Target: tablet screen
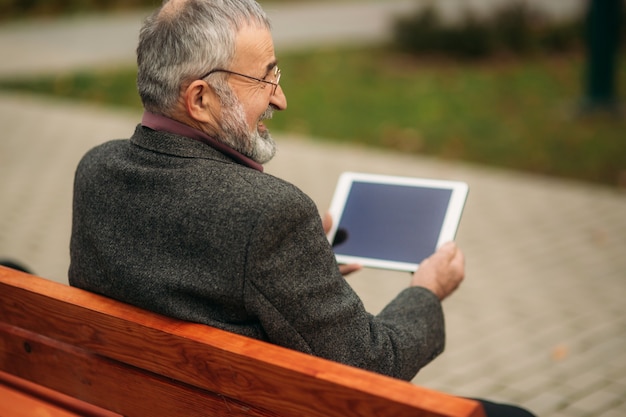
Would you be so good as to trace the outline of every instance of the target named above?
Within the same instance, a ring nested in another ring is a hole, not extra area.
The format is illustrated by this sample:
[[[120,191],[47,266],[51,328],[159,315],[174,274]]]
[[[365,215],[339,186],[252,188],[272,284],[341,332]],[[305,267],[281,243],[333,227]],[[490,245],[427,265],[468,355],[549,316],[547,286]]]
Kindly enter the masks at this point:
[[[454,240],[468,187],[464,183],[366,174],[344,173],[340,179],[331,208],[331,213],[336,223],[331,231],[330,238],[339,263],[359,263],[365,266],[413,271],[418,267],[419,263],[436,251],[437,247],[449,240]]]

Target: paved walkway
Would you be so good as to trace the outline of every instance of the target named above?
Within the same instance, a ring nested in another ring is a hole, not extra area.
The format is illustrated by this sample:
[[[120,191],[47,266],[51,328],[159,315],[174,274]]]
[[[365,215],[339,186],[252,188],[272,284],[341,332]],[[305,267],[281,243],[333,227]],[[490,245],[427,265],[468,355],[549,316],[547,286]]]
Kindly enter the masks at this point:
[[[626,258],[626,194],[608,188],[414,156],[330,144],[286,135],[278,137],[279,153],[267,170],[298,185],[316,201],[322,212],[328,206],[337,177],[344,170],[464,180],[472,187],[457,240],[467,255],[467,279],[457,293],[444,302],[448,328],[447,351],[419,374],[414,383],[460,395],[483,397],[522,404],[544,417],[623,417],[626,413]],[[22,260],[43,276],[66,283],[73,171],[79,158],[89,148],[108,139],[128,137],[138,120],[139,113],[0,92],[0,196],[0,255]],[[0,74],[28,73],[30,68],[64,69],[131,61],[140,15],[125,15],[113,18],[76,19],[73,24],[7,25],[0,27]],[[348,278],[372,312],[376,312],[408,282],[407,274],[369,270]],[[320,8],[304,9],[269,9],[274,21],[277,48],[297,47],[294,35],[283,29],[289,21],[293,31],[306,27]],[[386,28],[382,4],[373,2],[363,9],[340,5],[326,6],[324,10],[361,17],[353,20],[379,19],[368,27]],[[109,48],[104,61],[81,44],[101,43]],[[388,7],[406,7],[406,2],[398,2]],[[112,39],[125,50],[117,52]]]

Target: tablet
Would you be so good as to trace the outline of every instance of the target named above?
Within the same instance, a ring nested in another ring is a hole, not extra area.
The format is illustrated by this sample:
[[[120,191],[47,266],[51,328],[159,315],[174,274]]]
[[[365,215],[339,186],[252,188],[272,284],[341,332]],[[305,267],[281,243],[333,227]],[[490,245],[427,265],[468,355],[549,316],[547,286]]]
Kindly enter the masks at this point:
[[[415,271],[423,260],[435,252],[438,247],[448,241],[454,240],[468,193],[468,185],[464,182],[390,176],[349,172],[345,172],[340,177],[329,209],[333,219],[333,225],[328,236],[339,264],[357,263],[367,267],[406,271]]]

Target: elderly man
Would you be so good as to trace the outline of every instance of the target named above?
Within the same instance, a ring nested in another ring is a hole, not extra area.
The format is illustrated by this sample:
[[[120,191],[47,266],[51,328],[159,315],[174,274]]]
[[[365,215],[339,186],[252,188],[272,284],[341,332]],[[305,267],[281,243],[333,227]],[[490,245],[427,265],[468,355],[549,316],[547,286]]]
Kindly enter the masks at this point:
[[[458,285],[463,276],[463,255],[452,243],[444,247],[415,274],[412,284],[376,317],[368,314],[338,268],[314,203],[296,187],[263,172],[262,165],[273,157],[276,146],[263,122],[275,111],[287,108],[267,17],[255,1],[171,0],[144,22],[138,47],[138,89],[146,111],[131,140],[111,141],[91,150],[82,160],[76,172],[70,275],[71,284],[167,315],[206,324],[395,377],[409,379],[444,349],[444,325],[440,301]]]
[[[444,320],[440,302],[457,288],[464,275],[463,253],[451,242],[425,261],[406,288],[377,317],[369,314],[342,275],[359,268],[355,266],[338,267],[315,204],[295,186],[263,172],[263,165],[275,155],[275,144],[262,121],[287,108],[268,20],[259,5],[251,0],[170,0],[144,22],[137,51],[138,89],[146,112],[130,140],[110,141],[86,153],[76,171],[69,279],[70,284],[166,315],[205,324],[372,371],[408,380],[444,349]]]

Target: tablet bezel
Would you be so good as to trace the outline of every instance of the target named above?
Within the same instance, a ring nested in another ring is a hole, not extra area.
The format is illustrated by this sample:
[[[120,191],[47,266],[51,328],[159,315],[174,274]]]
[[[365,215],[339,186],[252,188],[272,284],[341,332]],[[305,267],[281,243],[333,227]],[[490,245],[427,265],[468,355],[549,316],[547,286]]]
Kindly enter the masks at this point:
[[[460,181],[443,180],[364,173],[350,172],[344,172],[339,177],[329,211],[333,221],[332,227],[328,234],[328,238],[331,245],[334,240],[338,227],[341,222],[348,195],[354,182],[408,186],[436,189],[445,189],[451,191],[450,198],[436,245],[436,249],[447,242],[455,239],[469,190],[468,184]],[[367,257],[336,254],[337,262],[341,264],[359,264],[365,267],[413,272],[419,268],[419,263],[411,263]]]

